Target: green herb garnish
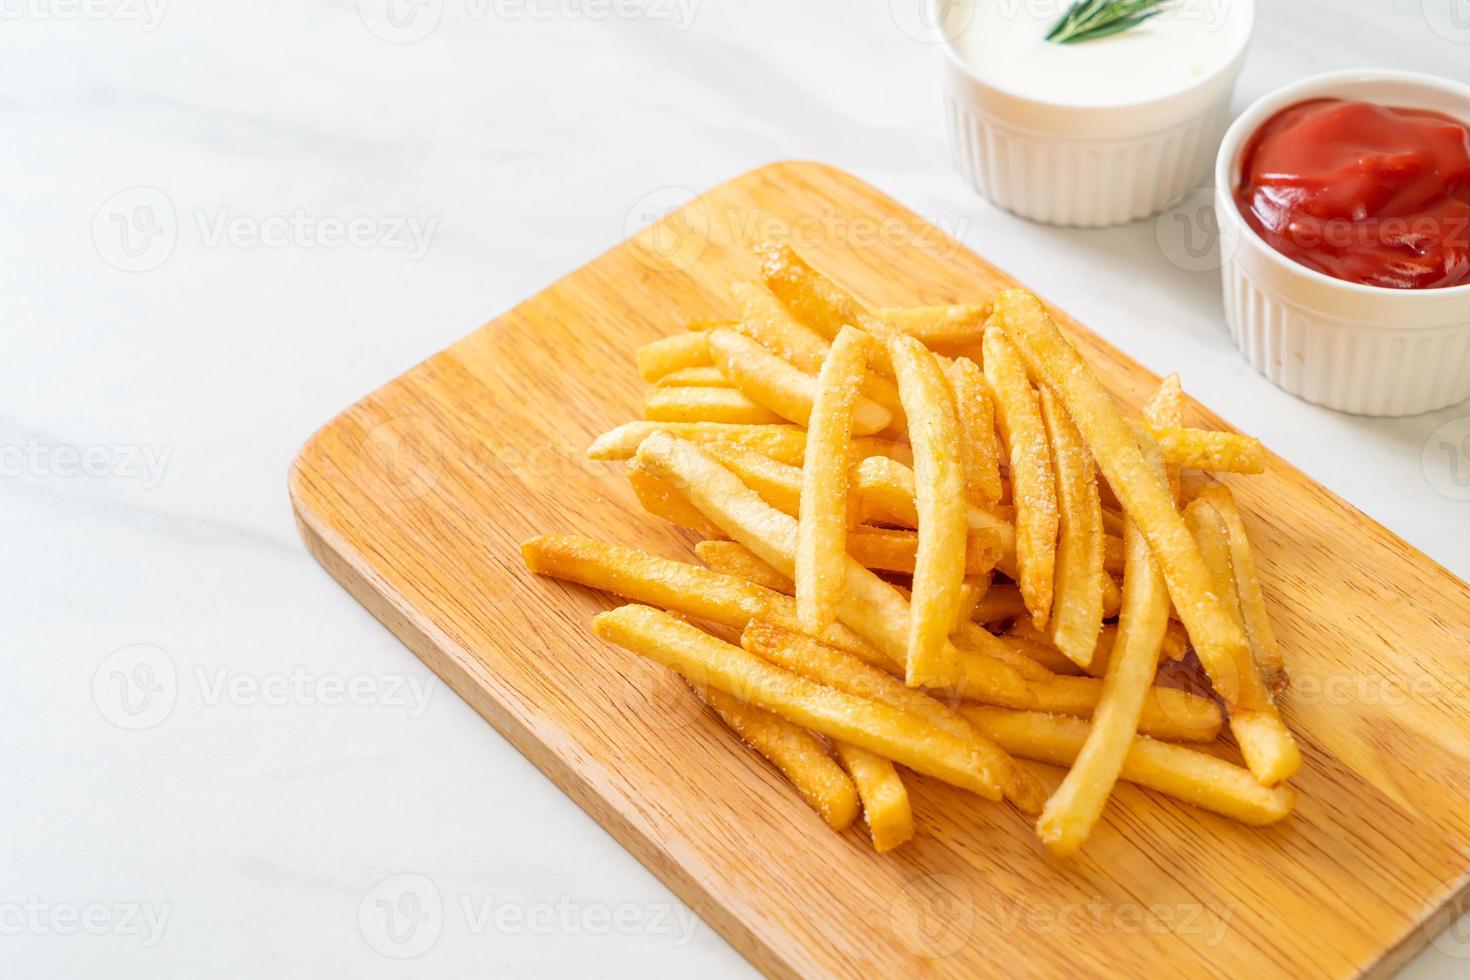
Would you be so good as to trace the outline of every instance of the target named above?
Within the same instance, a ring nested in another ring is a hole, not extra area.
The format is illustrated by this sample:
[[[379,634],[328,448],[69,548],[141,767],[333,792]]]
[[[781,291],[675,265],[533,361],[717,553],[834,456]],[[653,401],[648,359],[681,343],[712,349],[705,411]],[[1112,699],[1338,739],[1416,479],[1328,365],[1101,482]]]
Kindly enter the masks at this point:
[[[1126,31],[1163,12],[1169,0],[1076,0],[1046,34],[1046,39],[1058,43],[1076,43],[1094,40]]]

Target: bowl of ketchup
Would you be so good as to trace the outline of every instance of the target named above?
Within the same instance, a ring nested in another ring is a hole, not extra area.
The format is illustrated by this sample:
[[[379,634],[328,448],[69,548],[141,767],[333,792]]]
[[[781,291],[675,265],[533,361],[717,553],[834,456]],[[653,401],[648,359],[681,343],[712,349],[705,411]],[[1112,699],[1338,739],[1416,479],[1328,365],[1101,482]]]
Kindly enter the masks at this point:
[[[1238,118],[1224,137],[1216,163],[1216,211],[1221,230],[1225,309],[1233,337],[1247,359],[1273,382],[1303,399],[1344,411],[1381,416],[1409,415],[1438,409],[1470,397],[1470,86],[1417,73],[1355,70],[1310,78],[1261,99]]]

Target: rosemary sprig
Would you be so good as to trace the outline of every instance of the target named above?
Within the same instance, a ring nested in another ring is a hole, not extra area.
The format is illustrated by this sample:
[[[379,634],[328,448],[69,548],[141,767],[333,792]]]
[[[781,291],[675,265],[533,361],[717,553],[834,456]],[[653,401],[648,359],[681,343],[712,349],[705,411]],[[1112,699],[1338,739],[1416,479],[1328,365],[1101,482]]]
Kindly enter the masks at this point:
[[[1058,43],[1076,43],[1094,40],[1126,31],[1163,12],[1170,0],[1076,0],[1046,34],[1046,39]]]

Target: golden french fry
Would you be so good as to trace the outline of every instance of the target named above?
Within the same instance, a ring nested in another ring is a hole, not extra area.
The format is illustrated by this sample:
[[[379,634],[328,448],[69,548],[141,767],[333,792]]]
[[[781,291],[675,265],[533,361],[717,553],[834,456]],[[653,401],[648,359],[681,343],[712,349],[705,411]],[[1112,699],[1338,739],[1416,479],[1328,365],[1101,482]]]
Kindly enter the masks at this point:
[[[1285,785],[1270,789],[1260,786],[1246,770],[1199,751],[1141,736],[1134,738],[1124,760],[1120,778],[1250,825],[1265,825],[1287,817],[1295,806],[1296,793]],[[966,706],[960,710],[985,735],[1016,756],[1062,766],[1071,765],[1087,740],[1089,724],[1079,719],[992,708]]]
[[[979,734],[977,730],[949,707],[927,694],[907,686],[897,679],[844,652],[771,624],[755,621],[742,634],[741,643],[745,649],[786,670],[850,695],[873,700],[921,719],[932,727],[969,743],[988,757],[990,765],[1003,774],[1006,797],[1027,813],[1037,813],[1044,793],[1034,779]]]
[[[991,323],[1003,327],[1016,343],[1031,372],[1056,393],[1077,426],[1108,483],[1129,517],[1138,524],[1163,570],[1174,605],[1190,634],[1196,653],[1209,671],[1217,694],[1230,706],[1238,699],[1241,684],[1234,667],[1249,650],[1242,629],[1230,618],[1213,585],[1197,544],[1174,506],[1169,489],[1149,470],[1130,427],[1113,400],[1076,348],[1067,341],[1035,296],[1020,290],[1007,290],[997,297]]]
[[[1004,493],[1000,470],[1001,454],[996,428],[994,406],[989,387],[979,367],[971,359],[962,357],[955,360],[948,372],[961,428],[961,454],[964,461],[967,491],[982,502],[998,503]]]
[[[910,530],[861,526],[850,530],[847,537],[847,550],[859,563],[870,569],[910,574],[914,572],[919,540],[916,532]],[[965,557],[965,576],[970,577],[984,575],[994,568],[1000,556],[999,537],[991,533],[974,532],[967,534],[967,547]]]
[[[874,701],[854,697],[777,668],[761,658],[722,641],[681,620],[647,606],[627,605],[595,616],[594,631],[601,638],[675,670],[695,684],[710,686],[778,715],[806,729],[853,744],[925,774],[993,800],[1001,800],[1004,770],[997,771],[990,757],[971,744],[932,727],[917,718]]]
[[[728,329],[718,329],[709,333],[708,346],[716,367],[749,399],[785,419],[809,427],[814,403],[818,400],[821,382],[817,376],[803,372],[742,333]],[[859,435],[868,435],[884,431],[892,423],[893,417],[887,410],[857,393],[866,370],[855,377],[855,398],[852,408],[852,433]]]
[[[1229,535],[1231,559],[1246,632],[1257,668],[1261,671],[1269,690],[1278,690],[1286,685],[1287,679],[1282,651],[1275,637],[1266,606],[1250,543],[1240,511],[1230,490],[1222,485],[1203,489],[1196,498],[1208,501],[1225,523]]]
[[[648,513],[707,537],[723,535],[675,488],[663,480],[649,473],[634,460],[630,460],[626,468],[626,475],[640,503]]]
[[[1128,559],[1124,578],[1122,610],[1105,677],[1089,733],[1067,776],[1049,801],[1037,825],[1038,836],[1053,853],[1063,857],[1074,853],[1091,833],[1124,766],[1137,731],[1144,700],[1155,675],[1169,617],[1169,597],[1162,573],[1141,533],[1131,521],[1124,527]],[[1155,445],[1141,447],[1159,479],[1165,479],[1162,459]]]
[[[907,662],[909,684],[934,675],[942,664],[946,639],[957,622],[967,546],[967,524],[963,466],[958,451],[961,434],[950,392],[938,360],[920,342],[904,335],[891,336],[887,347],[906,415],[914,451],[918,539],[913,586],[912,613]]]
[[[703,444],[706,451],[738,476],[765,501],[782,512],[794,517],[799,514],[801,490],[802,470],[799,465],[792,465],[773,459],[757,450],[736,442],[712,442]]]
[[[797,530],[796,522],[768,505],[733,474],[695,444],[656,432],[639,447],[638,456],[656,474],[682,488],[689,500],[715,525],[783,574],[794,573]],[[895,669],[904,670],[912,610],[896,589],[849,557],[846,561],[845,586],[838,612],[839,619],[878,650]],[[963,695],[1009,706],[1028,706],[1032,700],[1023,678],[1011,667],[990,657],[967,654],[946,642],[943,675],[923,679],[930,686],[958,689]]]
[[[529,571],[567,581],[738,630],[756,618],[800,632],[794,598],[700,566],[655,556],[639,550],[572,535],[554,535],[532,538],[522,545],[523,558]],[[843,625],[834,623],[820,637],[825,643],[869,661],[886,662],[886,657]]]
[[[842,832],[852,825],[859,811],[860,793],[854,783],[832,759],[819,741],[807,731],[779,716],[748,704],[712,687],[691,685],[695,691],[744,742],[775,765],[797,790],[807,804],[817,811],[833,830]]]
[[[815,270],[787,244],[767,243],[757,249],[763,282],[800,321],[828,338],[835,338],[843,326],[851,325],[884,342],[901,331],[871,312],[833,281]],[[892,375],[885,355],[874,365],[886,375]]]
[[[1060,510],[1053,602],[1049,628],[1056,647],[1085,670],[1092,660],[1103,618],[1104,544],[1100,503],[1093,464],[1077,430],[1051,392],[1044,388],[1040,393],[1042,416],[1050,445]]]
[[[1042,681],[1049,680],[1054,674],[1045,665],[1009,644],[1002,638],[994,635],[973,622],[964,621],[957,623],[949,639],[958,649],[984,655],[1009,665],[1029,681],[1037,680]]]
[[[950,304],[904,308],[882,308],[875,311],[877,317],[932,348],[951,349],[978,345],[990,311],[989,304]]]
[[[1152,686],[1146,692],[1138,723],[1138,732],[1166,741],[1211,742],[1218,736],[1223,718],[1217,704],[1208,698],[1170,687]],[[1102,681],[1092,677],[1058,675],[1048,682],[1031,682],[1032,709],[1050,713],[1091,718],[1101,700]]]
[[[796,425],[740,425],[709,422],[659,422],[643,420],[626,423],[600,435],[586,451],[587,458],[603,460],[625,460],[631,458],[642,441],[654,432],[667,432],[687,440],[700,443],[721,442],[736,442],[782,462],[799,464],[805,449],[806,432]]]
[[[902,524],[914,528],[918,527],[917,486],[914,471],[896,459],[876,455],[861,460],[854,472],[853,487],[861,501],[866,515],[886,522]],[[1014,577],[1016,573],[1016,538],[1014,525],[987,509],[967,503],[965,512],[973,548],[977,534],[998,545],[1001,553],[996,566],[1008,576]],[[989,543],[978,546],[990,547]]]
[[[1054,473],[1040,410],[1039,396],[1027,378],[1026,368],[1010,338],[1002,329],[989,329],[984,336],[984,372],[995,399],[998,429],[1009,458],[1011,483],[1016,511],[1016,563],[1021,591],[1029,611],[1038,626],[1046,627],[1050,616],[1053,594],[1059,517]]]
[[[1260,474],[1265,470],[1265,451],[1260,441],[1253,437],[1234,433],[1187,428],[1163,427],[1147,424],[1146,428],[1159,444],[1166,460],[1174,466],[1218,472],[1231,472],[1245,474]]]
[[[984,624],[995,624],[1005,622],[1021,616],[1027,611],[1018,587],[1010,583],[991,584],[992,585],[977,603],[972,613],[973,621]]]
[[[1103,569],[1110,574],[1122,574],[1125,566],[1125,551],[1121,536],[1116,536],[1111,533],[1106,533],[1104,538]],[[1104,521],[1105,528],[1107,522],[1106,517]]]
[[[645,418],[652,421],[667,422],[708,422],[751,425],[780,424],[784,419],[735,388],[685,387],[654,387],[646,393],[644,406]]]
[[[1273,786],[1293,775],[1300,766],[1300,751],[1280,716],[1248,646],[1236,660],[1235,671],[1240,680],[1239,699],[1229,710],[1229,724],[1248,768],[1262,785]],[[1185,508],[1184,517],[1200,548],[1217,590],[1241,630],[1245,629],[1231,556],[1230,537],[1224,521],[1208,500],[1196,499]]]
[[[674,335],[650,343],[639,348],[636,353],[636,364],[643,380],[652,383],[669,374],[686,368],[707,367],[712,365],[705,334],[700,332]]]
[[[1118,630],[1117,624],[1106,624],[1100,633],[1092,663],[1086,669],[1058,670],[1053,665],[1058,657],[1066,659],[1054,646],[1046,633],[1037,629],[1027,619],[1017,619],[1009,628],[1005,636],[1025,643],[1024,651],[1055,672],[1074,675],[1084,673],[1101,679],[1106,676]],[[1180,660],[1189,650],[1187,635],[1180,624],[1171,620],[1166,624],[1159,662]],[[1034,648],[1039,645],[1048,651],[1038,657]]]
[[[737,542],[726,540],[705,540],[695,544],[696,555],[709,569],[788,595],[794,595],[794,583]]]
[[[727,388],[734,387],[731,381],[716,367],[688,367],[676,370],[659,378],[653,382],[657,387],[704,387]]]
[[[872,340],[855,328],[840,332],[824,363],[815,389],[803,469],[794,575],[798,614],[806,628],[816,632],[835,620],[845,580],[849,450],[861,380],[865,371]]]
[[[843,767],[856,785],[861,800],[863,815],[876,851],[883,854],[911,839],[914,833],[914,824],[907,791],[893,763],[883,757],[843,741],[833,741],[833,747]]]
[[[1103,603],[1103,618],[1113,618],[1120,612],[1122,599],[1121,594],[1121,588],[1116,580],[1109,574],[1105,574],[1101,580]]]
[[[1183,402],[1181,381],[1178,373],[1172,373],[1162,380],[1143,407],[1143,415],[1149,424],[1161,428],[1176,428],[1183,427]]]

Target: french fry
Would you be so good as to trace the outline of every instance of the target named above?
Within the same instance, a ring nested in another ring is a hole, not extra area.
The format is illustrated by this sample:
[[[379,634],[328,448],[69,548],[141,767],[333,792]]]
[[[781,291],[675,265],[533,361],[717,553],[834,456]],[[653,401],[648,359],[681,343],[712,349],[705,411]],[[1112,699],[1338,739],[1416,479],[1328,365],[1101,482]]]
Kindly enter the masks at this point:
[[[1037,393],[1027,378],[1026,369],[1013,343],[1003,330],[991,329],[984,336],[984,373],[994,395],[999,433],[1009,458],[1012,491],[1016,507],[1016,563],[1020,588],[1031,616],[1039,627],[1047,626],[1052,605],[1059,520],[1055,480]]]
[[[1009,665],[1029,681],[1045,681],[1051,679],[1053,672],[1040,662],[1017,650],[1003,639],[994,635],[972,622],[964,621],[957,623],[949,639],[957,648],[991,657]]]
[[[819,741],[810,733],[779,716],[748,704],[712,687],[691,685],[698,696],[702,698],[740,739],[773,764],[798,791],[802,798],[837,832],[845,831],[855,820],[859,812],[860,794],[854,783],[832,759]]]
[[[1138,732],[1166,741],[1195,742],[1201,743],[1214,741],[1222,725],[1222,716],[1217,704],[1211,699],[1175,688],[1152,686],[1146,691],[1138,723]],[[1103,681],[1093,677],[1065,676],[1058,674],[1049,681],[1031,683],[1032,709],[1048,713],[1091,718],[1101,699]]]
[[[879,755],[842,741],[833,741],[833,749],[856,787],[861,800],[863,814],[875,849],[879,853],[885,853],[910,840],[914,833],[914,824],[907,791],[893,763]]]
[[[805,449],[806,434],[800,427],[793,425],[737,425],[707,422],[658,422],[645,420],[626,423],[600,435],[586,451],[587,458],[601,460],[626,460],[632,457],[642,441],[653,432],[667,432],[693,442],[703,443],[728,441],[738,443],[782,462],[799,464]]]
[[[673,335],[650,343],[638,349],[635,356],[637,367],[644,381],[652,383],[676,371],[688,368],[712,366],[705,333],[700,332]]]
[[[1279,714],[1248,646],[1237,660],[1235,673],[1241,679],[1238,702],[1229,709],[1229,724],[1247,766],[1258,781],[1267,786],[1273,786],[1293,775],[1300,766],[1300,751]],[[1184,517],[1200,546],[1203,557],[1228,610],[1243,632],[1245,628],[1232,564],[1229,533],[1224,521],[1207,499],[1196,499],[1185,508]]]
[[[660,377],[653,383],[658,387],[703,387],[730,388],[735,386],[717,367],[710,367],[692,367],[682,368]]]
[[[654,473],[681,487],[690,501],[717,527],[785,575],[794,572],[797,530],[796,522],[773,508],[695,444],[656,432],[639,447],[638,456]],[[838,612],[839,619],[883,654],[895,669],[905,669],[911,614],[908,602],[891,586],[847,556],[844,590]],[[1012,706],[1027,706],[1032,700],[1024,680],[1013,668],[993,658],[964,653],[946,641],[943,674],[924,679],[927,685],[959,690],[964,696]]]
[[[1177,373],[1171,373],[1162,380],[1143,407],[1143,415],[1149,424],[1161,428],[1176,428],[1183,427],[1183,405],[1181,380]]]
[[[885,342],[902,331],[870,312],[852,296],[833,281],[815,270],[787,244],[767,243],[756,249],[761,265],[761,277],[767,288],[778,297],[797,319],[829,339],[834,338],[844,326],[854,326]],[[891,366],[883,355],[873,366],[885,375],[892,376]]]
[[[799,515],[800,507],[802,467],[778,461],[756,450],[737,442],[712,442],[703,444],[706,451],[738,476],[765,501],[782,512],[794,517]]]
[[[708,685],[780,716],[804,728],[863,748],[920,772],[991,799],[1001,800],[1005,769],[995,767],[991,758],[971,744],[933,728],[917,718],[876,702],[847,695],[775,667],[763,659],[724,642],[683,621],[647,606],[627,605],[595,616],[592,627],[599,637],[677,671],[696,685]]]
[[[913,470],[891,457],[873,456],[861,460],[854,472],[853,487],[861,501],[866,516],[914,528],[918,527],[917,484]],[[965,512],[970,531],[971,548],[997,546],[1001,552],[996,566],[1013,579],[1016,572],[1016,544],[1015,529],[1009,522],[986,509],[968,503]],[[982,537],[982,543],[973,542],[977,535]]]
[[[816,376],[803,372],[745,335],[731,329],[717,329],[708,334],[708,346],[716,367],[749,399],[785,419],[809,427],[814,403],[819,400],[825,384]],[[863,397],[855,391],[856,398],[852,407],[852,433],[859,435],[874,434],[887,429],[893,420],[892,415],[881,406]],[[858,389],[866,369],[855,378]]]
[[[817,631],[834,621],[845,581],[849,443],[852,437],[860,386],[872,340],[854,328],[840,333],[824,362],[813,397],[802,481],[794,577],[799,618],[808,630]]]
[[[951,394],[938,361],[920,342],[900,334],[889,339],[888,348],[914,447],[918,541],[913,582],[912,613],[907,655],[908,681],[912,686],[937,673],[942,664],[946,639],[956,624],[959,608],[959,592],[965,573],[967,526],[963,467],[958,450],[960,431]]]
[[[781,424],[785,419],[748,397],[740,390],[732,388],[688,387],[654,387],[646,393],[644,405],[645,418],[652,421],[671,422],[708,422],[752,425]]]
[[[1260,474],[1265,470],[1265,451],[1260,441],[1254,437],[1226,432],[1186,428],[1160,427],[1150,424],[1145,426],[1159,444],[1167,461],[1177,467],[1219,472],[1230,472],[1244,474]]]
[[[1101,580],[1103,603],[1103,618],[1113,618],[1120,612],[1122,599],[1121,594],[1121,588],[1117,582],[1110,574],[1105,574]]]
[[[1142,534],[1131,521],[1124,529],[1128,559],[1124,578],[1122,611],[1105,678],[1089,733],[1068,774],[1048,802],[1037,826],[1038,836],[1054,855],[1067,856],[1075,852],[1091,833],[1124,766],[1135,737],[1146,694],[1155,675],[1169,617],[1169,595],[1162,574]],[[1163,461],[1155,445],[1141,447],[1159,479],[1165,479]]]
[[[990,311],[989,304],[951,304],[903,308],[881,308],[875,311],[876,316],[931,348],[948,350],[979,344],[985,323]]]
[[[1056,394],[1077,426],[1114,494],[1146,537],[1168,583],[1171,598],[1190,635],[1196,653],[1209,672],[1217,694],[1230,706],[1239,699],[1240,681],[1235,668],[1249,652],[1244,633],[1230,617],[1215,590],[1199,549],[1175,506],[1168,488],[1150,471],[1130,427],[1100,381],[1032,294],[1010,289],[997,297],[991,323],[1002,326],[1016,343],[1031,372]]]
[[[919,540],[917,533],[909,530],[860,526],[852,529],[847,535],[847,550],[859,563],[870,569],[909,574],[914,572]],[[1001,556],[998,535],[977,533],[968,533],[964,570],[966,577],[982,575],[992,570]]]
[[[920,719],[938,730],[973,744],[977,750],[987,755],[992,766],[1002,773],[1006,797],[1027,813],[1037,813],[1045,794],[1033,777],[998,750],[961,716],[928,694],[906,686],[899,680],[844,652],[771,624],[755,621],[742,634],[741,643],[745,649],[784,669],[847,694],[876,701]]]
[[[1288,680],[1282,652],[1274,634],[1266,606],[1250,543],[1241,514],[1233,496],[1225,486],[1214,486],[1201,491],[1196,498],[1206,500],[1216,511],[1225,524],[1229,535],[1231,560],[1247,636],[1257,668],[1261,671],[1269,691],[1276,691],[1285,686]]]
[[[1027,619],[1017,619],[1007,630],[1005,637],[1022,641],[1027,644],[1026,652],[1034,657],[1034,647],[1038,645],[1047,648],[1049,652],[1041,657],[1039,661],[1056,672],[1077,675],[1081,673],[1100,678],[1106,676],[1118,630],[1117,624],[1106,624],[1100,632],[1092,663],[1083,672],[1080,668],[1076,670],[1056,671],[1054,657],[1064,657],[1054,646],[1046,633],[1037,629]],[[1181,625],[1171,619],[1165,628],[1164,637],[1159,654],[1159,663],[1181,660],[1189,650],[1187,634]]]
[[[1001,453],[995,425],[994,405],[988,385],[979,367],[970,359],[961,357],[955,360],[947,371],[961,428],[960,447],[965,469],[966,491],[980,501],[993,504],[1000,501],[1003,491],[1000,469]]]
[[[1040,393],[1042,417],[1048,437],[1060,508],[1059,536],[1057,545],[1053,602],[1049,628],[1056,647],[1085,670],[1092,660],[1103,618],[1104,544],[1101,510],[1093,464],[1077,430],[1051,392],[1044,388]]]
[[[639,502],[648,513],[706,537],[723,536],[677,489],[661,479],[649,473],[634,460],[630,460],[626,468],[626,474]]]
[[[695,545],[696,556],[710,569],[788,595],[794,595],[794,583],[737,542],[726,540],[704,540]]]
[[[972,618],[976,623],[991,624],[1002,623],[1023,615],[1026,609],[1018,587],[1009,583],[992,584],[988,591],[981,597],[972,613]]]
[[[1199,751],[1141,736],[1134,738],[1124,760],[1120,778],[1249,825],[1265,825],[1284,819],[1294,809],[1296,793],[1288,787],[1264,788],[1246,770]],[[966,705],[961,711],[983,734],[1017,757],[1063,766],[1072,765],[1086,741],[1090,724],[1079,719]]]
[[[572,535],[556,535],[533,538],[522,544],[523,561],[531,572],[567,581],[740,631],[754,618],[799,631],[794,598],[700,566],[655,556],[639,550]],[[823,631],[820,638],[827,644],[871,662],[888,662],[883,654],[839,623]]]
[[[1110,574],[1122,574],[1125,566],[1125,551],[1121,536],[1115,536],[1110,533],[1106,533],[1104,538],[1103,569]]]

